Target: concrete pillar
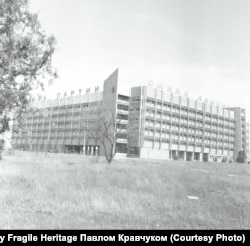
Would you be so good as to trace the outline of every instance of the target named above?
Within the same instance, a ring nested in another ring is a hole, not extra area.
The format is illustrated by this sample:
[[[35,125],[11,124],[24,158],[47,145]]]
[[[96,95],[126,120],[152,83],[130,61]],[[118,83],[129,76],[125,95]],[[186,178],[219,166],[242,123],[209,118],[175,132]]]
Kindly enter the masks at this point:
[[[195,160],[194,159],[194,152],[192,152],[191,155],[191,161]]]
[[[200,153],[199,160],[199,161],[203,161],[203,157],[202,159],[203,155],[204,154]]]
[[[186,151],[184,151],[184,160],[188,160],[186,158]]]
[[[179,160],[179,152],[180,151],[176,150],[176,160]]]
[[[91,148],[91,155],[94,155],[94,146],[89,147]]]

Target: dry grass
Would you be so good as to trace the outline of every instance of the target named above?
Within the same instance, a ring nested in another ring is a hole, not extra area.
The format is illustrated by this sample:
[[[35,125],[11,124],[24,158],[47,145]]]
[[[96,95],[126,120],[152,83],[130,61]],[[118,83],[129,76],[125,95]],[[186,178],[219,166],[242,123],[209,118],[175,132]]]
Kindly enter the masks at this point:
[[[250,229],[250,165],[238,164],[225,164],[190,162],[137,160],[137,159],[116,160],[111,164],[107,164],[101,158],[97,164],[85,156],[75,155],[52,154],[47,158],[42,154],[37,155],[33,153],[17,152],[12,156],[4,156],[4,160],[0,162],[0,229],[220,229]],[[200,200],[189,200],[186,196],[198,196]]]

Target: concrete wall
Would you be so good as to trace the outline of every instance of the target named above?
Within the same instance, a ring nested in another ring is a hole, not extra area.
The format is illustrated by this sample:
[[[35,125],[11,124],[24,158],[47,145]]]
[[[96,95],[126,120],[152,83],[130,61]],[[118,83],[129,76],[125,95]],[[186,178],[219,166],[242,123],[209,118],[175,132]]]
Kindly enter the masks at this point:
[[[113,130],[115,129],[111,129],[114,127],[113,121],[116,117],[117,106],[118,94],[118,69],[117,69],[104,81],[103,92],[102,111],[102,117],[104,117],[107,121],[111,123],[111,127],[109,130]],[[107,151],[110,152],[111,144],[107,141],[106,140],[105,144]],[[102,155],[104,154],[104,150],[102,145],[100,145],[100,154]]]
[[[141,148],[140,153],[140,157],[143,158],[160,159],[169,159],[169,150],[165,149],[166,150],[162,149],[158,149],[146,148]]]
[[[235,141],[234,148],[233,161],[236,162],[237,157],[240,150],[242,150],[242,130],[241,123],[242,125],[241,118],[241,108],[234,108],[233,111],[234,111],[235,123]]]
[[[116,109],[117,99],[118,95],[117,91],[118,83],[118,69],[117,69],[104,81],[103,92],[103,108],[107,109],[107,108],[115,111]]]
[[[95,91],[96,92],[81,94],[83,95],[70,96],[66,96],[59,98],[58,98],[51,100],[45,100],[32,103],[31,106],[37,108],[41,109],[47,107],[51,107],[68,105],[75,104],[91,102],[100,101],[102,100],[103,92]]]

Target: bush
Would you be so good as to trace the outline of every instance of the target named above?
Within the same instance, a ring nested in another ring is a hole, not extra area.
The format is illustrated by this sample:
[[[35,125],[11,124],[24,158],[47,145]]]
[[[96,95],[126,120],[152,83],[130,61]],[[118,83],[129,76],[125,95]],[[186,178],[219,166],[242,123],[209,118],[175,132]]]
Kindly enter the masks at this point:
[[[244,163],[245,161],[245,153],[242,149],[242,151],[239,151],[236,161],[238,163]]]

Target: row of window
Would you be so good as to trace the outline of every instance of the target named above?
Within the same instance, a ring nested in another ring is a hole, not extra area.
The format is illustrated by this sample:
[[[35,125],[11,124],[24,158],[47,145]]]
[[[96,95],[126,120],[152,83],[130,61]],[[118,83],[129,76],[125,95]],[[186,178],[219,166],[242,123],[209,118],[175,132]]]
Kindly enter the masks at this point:
[[[219,130],[229,127],[227,126],[223,127],[215,124],[211,124],[207,123],[203,124],[203,122],[201,121],[196,121],[184,119],[183,118],[179,119],[180,118],[174,117],[170,118],[169,116],[164,116],[162,119],[167,121],[171,121],[172,118],[172,122],[176,123],[189,125],[192,126],[201,127],[201,129],[204,125],[206,128],[210,128],[214,129],[218,128]],[[146,121],[151,121],[151,123],[154,123],[154,120],[149,118],[149,116],[147,116]],[[161,122],[160,118],[156,118],[156,122],[157,120],[159,124]],[[233,128],[232,125],[231,128]]]
[[[172,115],[168,113],[163,114],[159,112],[155,113],[155,111],[149,110],[148,109],[145,113],[145,116],[148,117],[159,119],[163,119],[175,121],[179,121],[180,119],[185,123],[187,123],[188,120],[191,123],[195,123],[196,121],[192,119],[188,119],[187,115],[183,116],[178,116],[178,117],[174,115],[170,116]],[[225,125],[234,126],[234,122],[226,119],[225,120],[216,118],[212,118],[207,116],[205,118],[206,121],[209,121],[216,124],[216,123]],[[202,123],[203,121],[203,116],[198,114],[197,115],[189,114],[189,116],[192,116],[193,118],[200,119]]]
[[[185,140],[189,139],[190,141],[194,141],[194,139],[198,139],[202,140],[202,137],[200,136],[191,136],[183,134],[177,134],[173,133],[171,134],[168,132],[158,132],[150,131],[146,130],[144,133],[145,136],[149,136],[154,137],[152,136],[158,137],[169,138],[173,137],[175,139]],[[223,135],[217,136],[215,135],[211,137],[206,137],[204,138],[208,140],[215,141],[211,138],[218,138],[218,140],[223,140],[228,142],[229,141],[233,142],[234,141],[234,137],[230,136],[230,137],[225,135],[224,137]]]
[[[161,141],[169,143],[171,140],[174,143],[178,144],[179,140],[181,142],[191,143],[195,143],[197,145],[201,145],[203,144],[202,139],[196,139],[196,140],[193,138],[185,138],[180,139],[173,137],[171,139],[169,138],[161,138]],[[234,144],[232,143],[216,141],[211,141],[207,139],[205,139],[204,142],[205,145],[208,146],[215,146],[223,148],[234,148]],[[145,136],[145,140],[148,141],[157,142],[159,141],[159,137],[158,139],[156,138],[155,140],[149,136]]]
[[[31,111],[25,116],[29,115],[30,116],[37,116],[42,114],[47,111],[48,112],[50,112],[52,108],[52,112],[55,113],[60,113],[69,112],[69,113],[73,111],[84,110],[94,110],[101,106],[101,102],[93,102],[89,103],[85,103],[72,105],[56,107],[57,106],[51,107],[53,108],[48,107],[44,109],[42,109],[35,111]]]
[[[146,120],[145,125],[146,127],[159,128],[165,129],[169,130],[172,125],[172,129],[178,131],[188,131],[192,132],[196,131],[198,132],[202,132],[202,130],[200,128],[202,128],[199,124],[194,126],[195,125],[184,126],[180,126],[177,124],[172,124],[164,122],[156,121],[157,122],[150,120]],[[221,127],[213,125],[205,125],[206,130],[209,131],[209,130],[214,131],[218,131],[227,133],[234,134],[234,129],[226,127]],[[198,126],[199,128],[197,128]]]
[[[188,109],[182,108],[180,106],[176,105],[172,105],[171,103],[162,101],[156,101],[153,99],[147,98],[146,105],[148,107],[159,109],[164,109],[166,110],[171,109],[171,104],[174,111],[175,110],[176,112],[180,112],[180,110],[183,114],[184,113],[188,111]],[[189,109],[189,111],[191,111],[195,113],[197,111],[195,110]],[[227,113],[231,112],[227,109],[224,109]],[[222,108],[221,110],[223,110]]]
[[[158,106],[155,108],[161,111],[161,109],[164,111],[170,112],[178,114],[182,114],[183,115],[188,116],[188,115],[192,117],[203,118],[203,114],[199,112],[194,111],[190,111],[182,109],[181,110],[175,107],[170,108],[172,107],[169,105],[163,105],[163,107],[159,106]],[[155,112],[154,107],[150,106],[152,105],[147,104],[146,107],[147,105],[147,111]],[[160,113],[158,110],[157,113]]]
[[[234,142],[232,141],[234,141],[234,137],[230,136],[231,137],[224,135],[226,136],[218,136],[214,135],[216,136],[208,136],[205,138],[210,139],[217,139],[225,141],[229,142],[228,141]],[[168,132],[155,132],[155,133],[152,131],[145,131],[145,133],[143,134],[150,136],[161,136],[166,137],[164,136],[169,137],[170,135],[170,133]],[[190,137],[194,137],[192,138],[196,137],[196,139],[199,138],[203,138],[201,137],[203,136],[195,134],[197,135],[195,136],[189,136]],[[181,140],[182,136],[187,136],[187,135],[180,134],[180,138]],[[176,134],[176,138],[178,138],[179,134]],[[172,133],[173,136],[176,133]]]
[[[91,119],[95,119],[100,116],[99,115],[97,112],[98,111],[87,111],[89,112],[84,112],[72,114],[60,115],[61,116],[55,115],[57,116],[53,115],[50,119],[50,116],[44,117],[45,116],[33,117],[24,119],[24,124],[29,124],[40,123],[49,122],[50,120],[55,121],[70,121],[74,120]],[[121,118],[125,117],[127,120],[128,118],[127,114],[128,115],[127,111],[123,110],[121,111],[120,109],[118,116],[117,114],[117,118]]]

